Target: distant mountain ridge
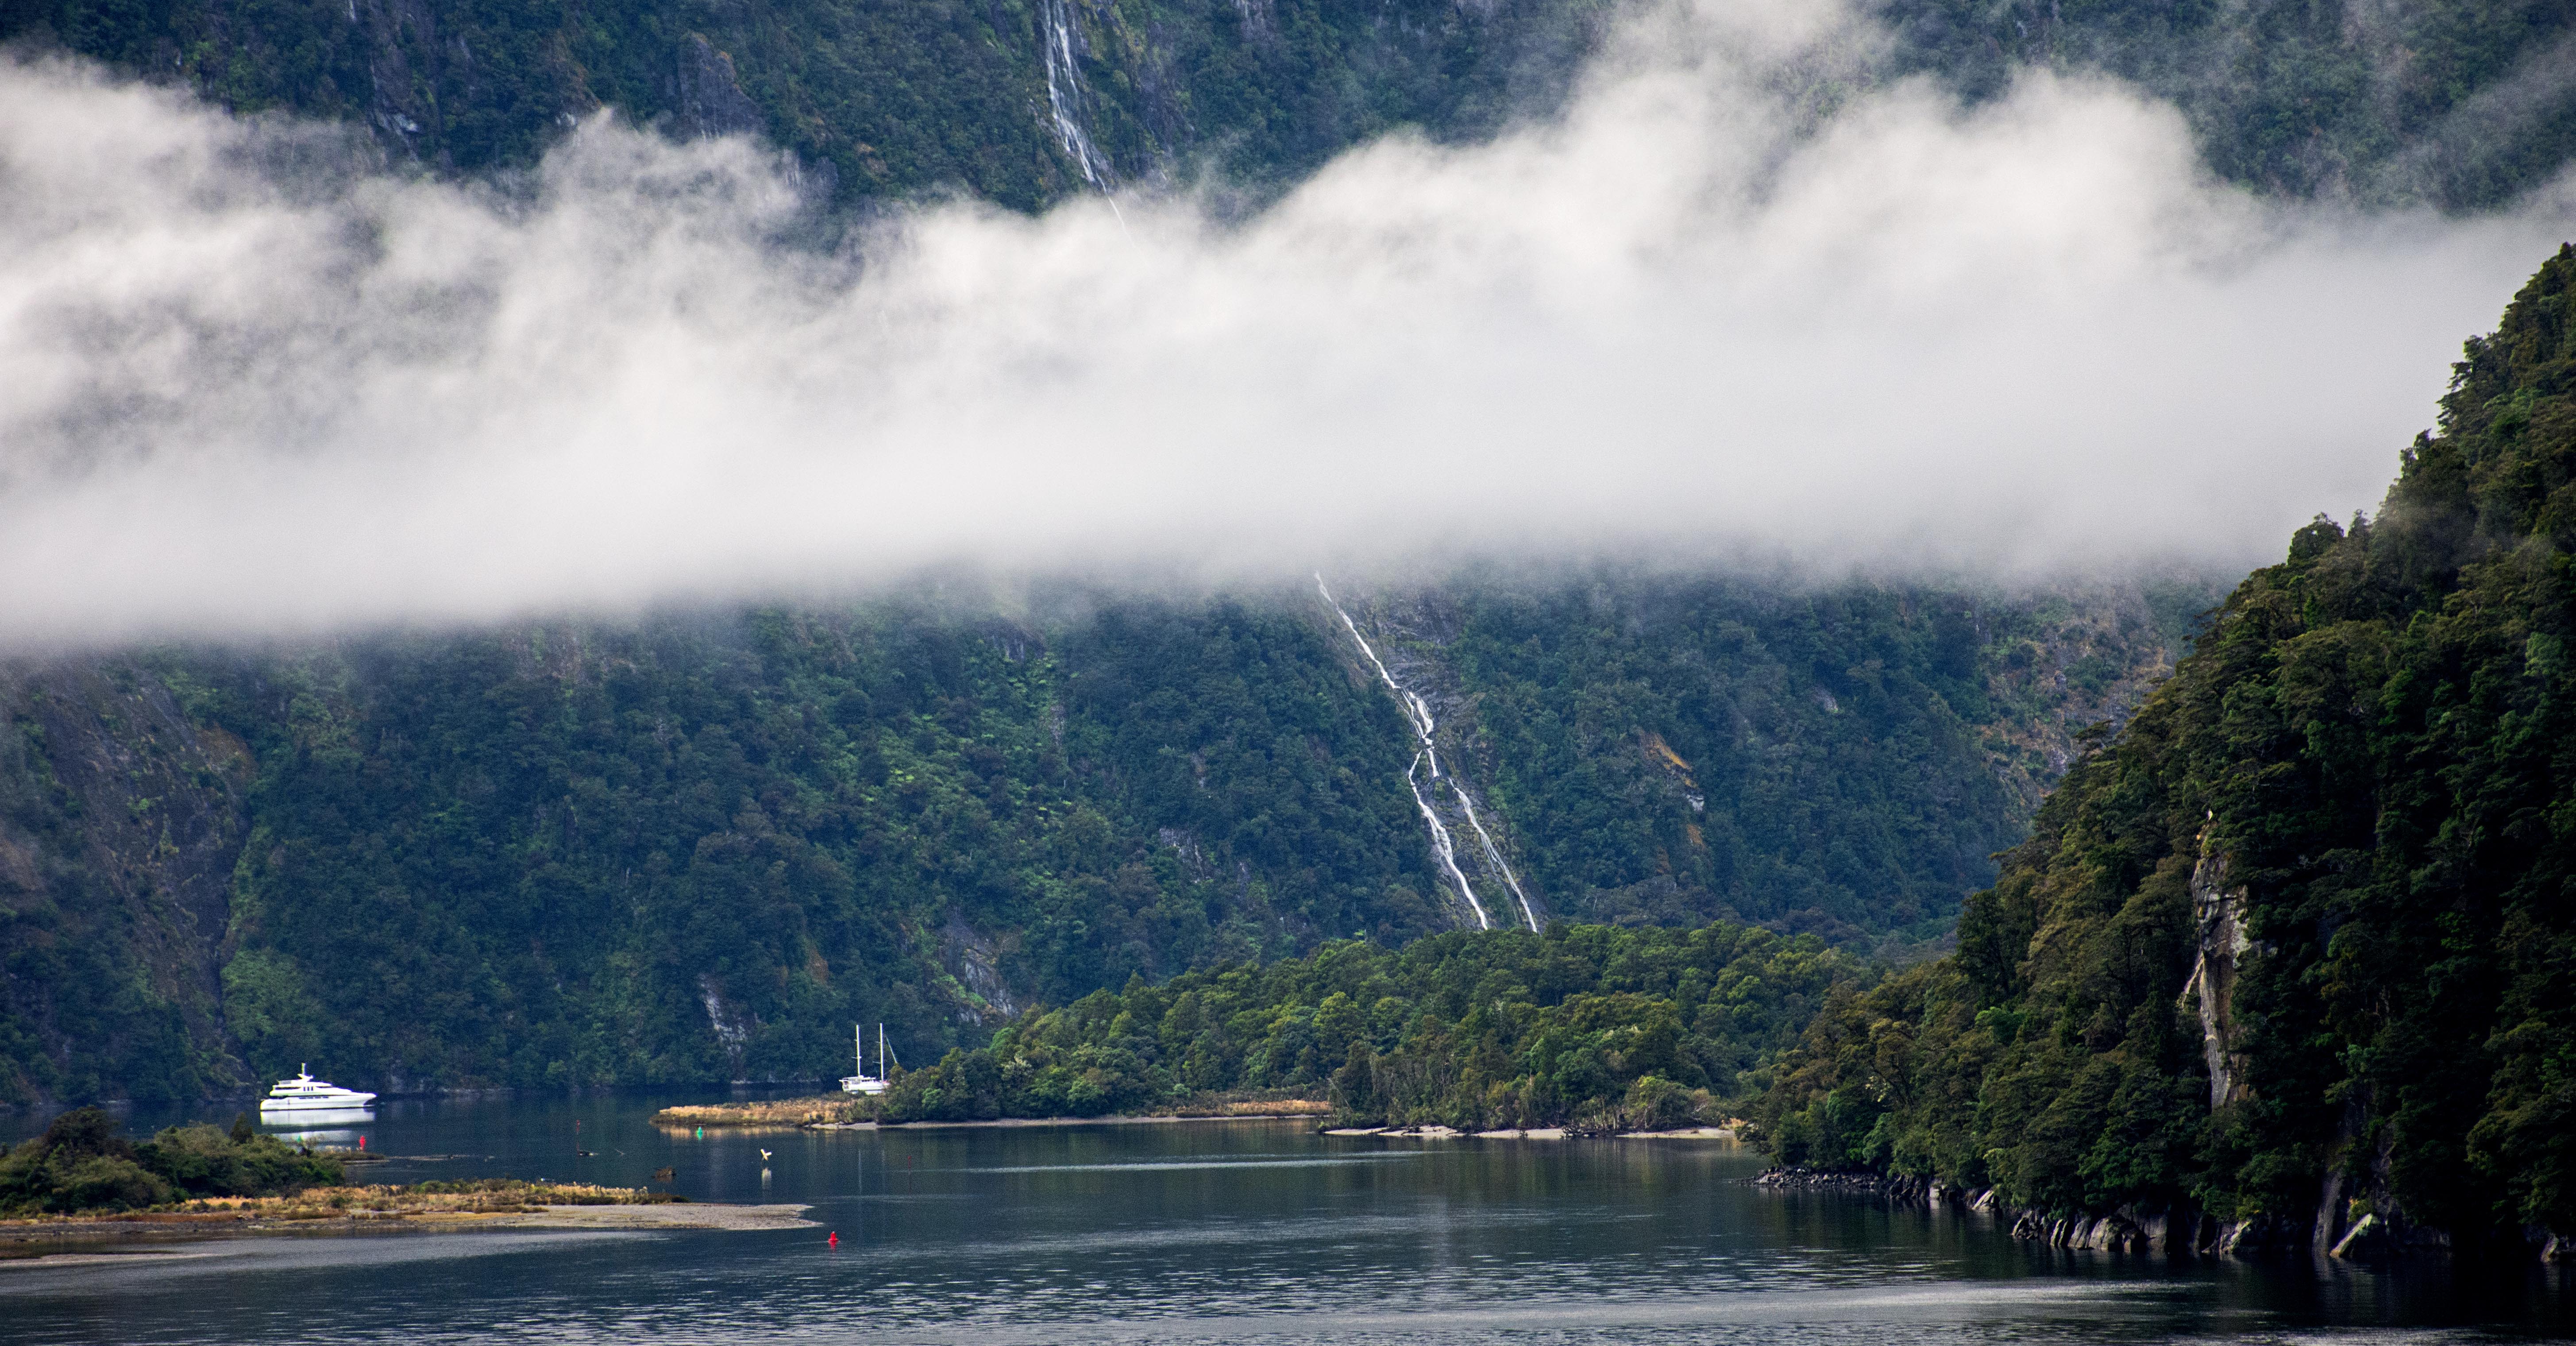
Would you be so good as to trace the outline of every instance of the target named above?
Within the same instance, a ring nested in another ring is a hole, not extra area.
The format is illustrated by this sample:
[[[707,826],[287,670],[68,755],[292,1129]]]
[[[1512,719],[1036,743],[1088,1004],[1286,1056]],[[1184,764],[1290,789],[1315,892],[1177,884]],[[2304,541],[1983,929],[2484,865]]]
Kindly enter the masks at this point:
[[[0,42],[76,53],[245,111],[281,109],[363,125],[391,162],[477,175],[526,166],[575,120],[607,106],[680,136],[753,132],[792,152],[823,194],[854,200],[958,189],[1022,210],[1102,186],[1214,176],[1261,193],[1295,180],[1341,150],[1404,126],[1447,140],[1474,139],[1561,105],[1580,65],[1624,8],[1597,0],[1350,4],[1337,0],[997,0],[979,7],[921,0],[879,5],[793,0],[758,6],[631,0],[608,6],[528,0],[181,0],[142,8],[91,0],[0,0]],[[2361,0],[2066,4],[2036,0],[1883,0],[1860,10],[1890,35],[1861,80],[1929,73],[1968,99],[1990,97],[2026,69],[2116,74],[2181,107],[2218,173],[2268,192],[2478,207],[2503,201],[2564,167],[2576,145],[2576,22],[2550,0],[2381,6]],[[1816,92],[1827,103],[1844,93],[1841,71]]]

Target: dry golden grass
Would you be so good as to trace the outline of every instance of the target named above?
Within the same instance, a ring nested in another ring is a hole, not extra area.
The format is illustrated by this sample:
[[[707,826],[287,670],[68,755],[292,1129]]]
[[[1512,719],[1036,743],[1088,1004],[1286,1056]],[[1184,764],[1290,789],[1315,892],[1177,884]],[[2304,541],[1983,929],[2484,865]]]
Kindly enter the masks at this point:
[[[652,1190],[500,1179],[396,1185],[314,1187],[290,1196],[205,1198],[148,1210],[77,1215],[48,1215],[1,1221],[0,1225],[84,1222],[184,1224],[250,1221],[284,1221],[522,1214],[545,1207],[666,1204],[682,1199]]]
[[[793,1127],[864,1120],[869,1116],[867,1105],[849,1095],[706,1105],[686,1105],[667,1108],[654,1115],[653,1122],[662,1126],[773,1127]]]

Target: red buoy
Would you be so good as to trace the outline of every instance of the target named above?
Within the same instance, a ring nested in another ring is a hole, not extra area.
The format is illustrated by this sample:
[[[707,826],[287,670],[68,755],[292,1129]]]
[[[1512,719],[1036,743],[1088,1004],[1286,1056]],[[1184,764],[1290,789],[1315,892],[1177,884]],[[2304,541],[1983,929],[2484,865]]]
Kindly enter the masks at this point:
[[[836,1248],[838,1242],[837,1231],[832,1231],[827,1238],[828,1245]]]

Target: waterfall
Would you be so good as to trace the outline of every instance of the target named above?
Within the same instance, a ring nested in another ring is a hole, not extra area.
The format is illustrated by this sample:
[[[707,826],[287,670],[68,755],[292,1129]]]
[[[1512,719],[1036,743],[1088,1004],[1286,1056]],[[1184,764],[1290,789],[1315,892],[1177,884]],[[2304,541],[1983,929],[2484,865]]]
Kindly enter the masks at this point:
[[[1455,858],[1454,836],[1416,780],[1416,772],[1427,762],[1433,782],[1445,781],[1474,833],[1489,871],[1499,875],[1519,906],[1522,921],[1533,933],[1541,929],[1532,905],[1487,829],[1482,825],[1471,794],[1460,779],[1441,770],[1434,736],[1436,724],[1427,700],[1398,682],[1347,612],[1334,600],[1319,573],[1315,578],[1319,593],[1340,619],[1363,654],[1397,700],[1422,745],[1407,773],[1408,785],[1425,820],[1434,849],[1478,921],[1479,929],[1492,929],[1491,920]]]
[[[1065,155],[1072,159],[1085,181],[1095,189],[1105,191],[1110,187],[1110,170],[1079,121],[1084,92],[1074,54],[1070,0],[1041,0],[1040,14],[1044,32],[1044,68],[1050,117]]]
[[[1533,932],[1541,930],[1532,906],[1517,881],[1516,877],[1478,817],[1471,795],[1453,775],[1450,779],[1450,785],[1470,826],[1476,834],[1482,851],[1490,867],[1500,875],[1520,907],[1524,921]]]
[[[1468,904],[1481,930],[1490,930],[1493,923],[1457,863],[1452,834],[1420,789],[1415,774],[1424,762],[1426,754],[1418,751],[1407,771],[1408,786],[1426,823],[1436,855]],[[1438,779],[1436,762],[1434,780]]]

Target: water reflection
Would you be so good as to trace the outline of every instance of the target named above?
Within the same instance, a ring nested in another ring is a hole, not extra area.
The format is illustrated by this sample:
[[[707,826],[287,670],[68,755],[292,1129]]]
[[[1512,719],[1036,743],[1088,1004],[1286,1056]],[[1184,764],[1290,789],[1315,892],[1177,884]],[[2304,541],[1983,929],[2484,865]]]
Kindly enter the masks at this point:
[[[652,1108],[694,1097],[387,1101],[369,1128],[372,1182],[507,1174],[640,1185],[668,1166],[673,1190],[695,1199],[810,1202],[820,1229],[756,1234],[387,1236],[233,1240],[177,1258],[0,1271],[0,1335],[14,1341],[219,1341],[284,1334],[312,1340],[677,1339],[726,1343],[802,1334],[863,1341],[1277,1341],[1281,1342],[1838,1341],[1865,1343],[2166,1341],[2184,1337],[2405,1338],[2571,1330],[2565,1273],[2458,1266],[2376,1271],[2337,1264],[2164,1261],[2018,1245],[1984,1219],[1745,1185],[1760,1159],[1715,1141],[1442,1142],[1320,1137],[1298,1123],[764,1133],[660,1131],[648,1123]]]

